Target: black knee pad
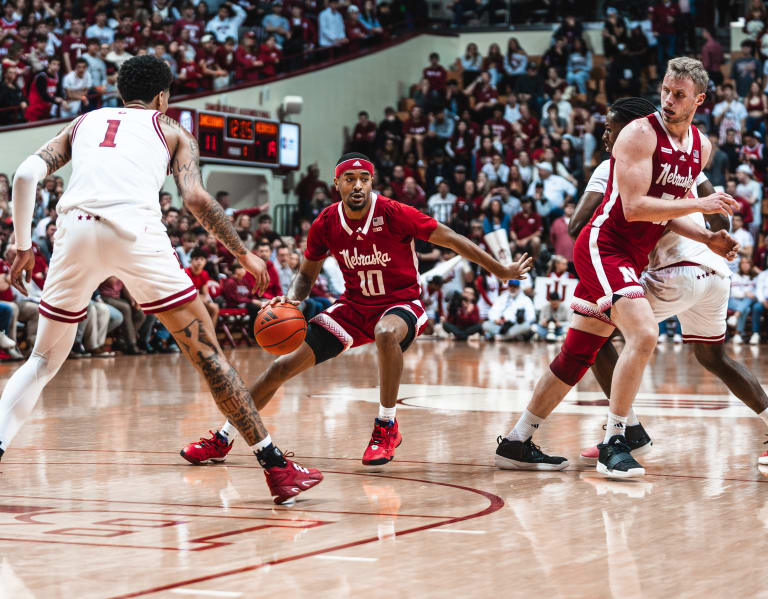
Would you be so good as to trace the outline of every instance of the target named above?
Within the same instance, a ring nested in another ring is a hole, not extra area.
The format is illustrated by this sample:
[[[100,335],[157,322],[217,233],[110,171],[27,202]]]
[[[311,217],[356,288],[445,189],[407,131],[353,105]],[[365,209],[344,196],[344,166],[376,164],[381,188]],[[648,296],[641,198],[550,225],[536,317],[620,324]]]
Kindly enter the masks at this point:
[[[313,322],[309,322],[305,338],[305,342],[310,346],[315,356],[315,364],[319,364],[337,356],[344,350],[344,346],[337,337],[321,326]]]
[[[401,349],[404,353],[408,349],[415,339],[417,332],[416,328],[417,320],[414,314],[408,310],[400,307],[397,307],[385,313],[385,315],[396,315],[405,321],[408,327],[408,332],[406,336],[400,344]]]

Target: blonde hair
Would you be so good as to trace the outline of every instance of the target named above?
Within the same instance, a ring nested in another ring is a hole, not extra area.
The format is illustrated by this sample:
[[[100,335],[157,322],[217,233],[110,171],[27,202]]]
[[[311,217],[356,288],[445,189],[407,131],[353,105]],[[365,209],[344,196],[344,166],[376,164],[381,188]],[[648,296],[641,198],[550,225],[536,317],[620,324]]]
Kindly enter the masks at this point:
[[[707,88],[709,80],[709,76],[701,61],[688,57],[678,57],[668,60],[666,74],[678,79],[683,78],[688,78],[692,80],[697,94],[703,93]]]

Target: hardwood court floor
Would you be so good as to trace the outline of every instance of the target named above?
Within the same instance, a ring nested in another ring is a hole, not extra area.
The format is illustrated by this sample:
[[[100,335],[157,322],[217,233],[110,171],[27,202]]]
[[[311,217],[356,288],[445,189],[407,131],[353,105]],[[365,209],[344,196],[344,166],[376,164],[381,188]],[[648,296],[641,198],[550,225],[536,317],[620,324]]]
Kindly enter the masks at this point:
[[[579,448],[598,440],[606,408],[590,374],[544,426],[537,439],[544,449],[568,456],[572,466],[561,474],[499,471],[491,467],[496,435],[508,432],[536,380],[556,352],[555,346],[469,343],[419,340],[407,355],[399,420],[405,438],[395,461],[377,473],[364,470],[359,460],[369,436],[377,401],[375,356],[370,345],[317,368],[288,383],[265,412],[265,419],[280,448],[294,451],[302,462],[323,469],[326,479],[291,508],[273,506],[259,466],[239,440],[226,464],[194,467],[178,456],[180,447],[223,422],[193,369],[179,355],[69,361],[48,389],[32,417],[0,463],[0,596],[9,598],[206,597],[544,597],[549,598],[768,597],[768,581],[762,559],[768,549],[768,483],[756,464],[765,435],[763,424],[695,363],[689,347],[667,345],[658,351],[645,377],[636,409],[655,440],[655,452],[642,461],[650,473],[642,481],[608,482],[578,461]],[[253,380],[270,359],[259,350],[237,350],[230,354],[246,380]],[[737,355],[765,381],[768,348],[743,348]],[[17,367],[2,365],[0,383]]]

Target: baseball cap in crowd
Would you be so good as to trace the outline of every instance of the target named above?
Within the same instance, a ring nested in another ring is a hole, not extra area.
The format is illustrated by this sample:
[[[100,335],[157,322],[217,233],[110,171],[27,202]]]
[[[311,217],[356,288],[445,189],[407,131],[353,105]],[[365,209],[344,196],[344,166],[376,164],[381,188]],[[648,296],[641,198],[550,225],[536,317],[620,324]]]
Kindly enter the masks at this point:
[[[355,5],[353,4],[349,4],[351,5],[347,8],[347,12],[359,12],[359,8]]]
[[[740,172],[752,175],[752,168],[747,164],[741,164],[737,167],[736,172]]]
[[[519,280],[512,280],[508,281],[508,284],[513,287],[520,287],[520,283],[521,284]]]
[[[537,163],[537,168],[551,172],[553,172],[553,168],[551,164],[551,163],[544,161]]]
[[[466,167],[463,165],[458,165],[454,168],[454,172],[466,172]]]
[[[202,36],[201,41],[202,43],[206,43],[212,41],[214,39],[212,34],[206,34]]]
[[[619,14],[617,9],[614,7],[610,7],[606,9],[606,15],[609,16],[613,15],[617,15]]]

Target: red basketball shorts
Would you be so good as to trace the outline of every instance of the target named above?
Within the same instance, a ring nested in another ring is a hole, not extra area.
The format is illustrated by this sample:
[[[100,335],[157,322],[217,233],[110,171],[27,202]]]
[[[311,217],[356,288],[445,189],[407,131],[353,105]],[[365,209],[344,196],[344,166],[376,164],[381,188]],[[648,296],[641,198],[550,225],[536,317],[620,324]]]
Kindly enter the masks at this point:
[[[341,299],[324,311],[311,319],[312,323],[319,325],[337,337],[344,347],[344,351],[350,348],[370,343],[375,341],[374,329],[381,318],[396,308],[403,309],[413,314],[416,319],[416,335],[422,334],[428,319],[420,300],[403,301],[383,306],[369,306]]]
[[[640,281],[641,270],[629,255],[623,254],[613,249],[608,249],[600,246],[587,229],[577,240],[574,247],[574,263],[579,280],[571,305],[574,312],[585,316],[597,318],[613,325],[606,313],[611,307],[615,295],[633,298],[645,297],[645,293]]]

